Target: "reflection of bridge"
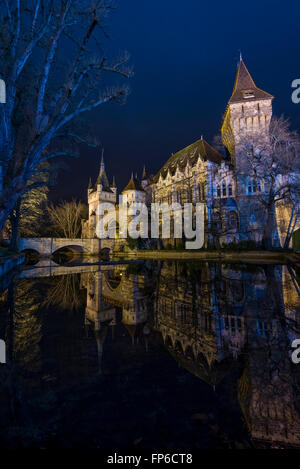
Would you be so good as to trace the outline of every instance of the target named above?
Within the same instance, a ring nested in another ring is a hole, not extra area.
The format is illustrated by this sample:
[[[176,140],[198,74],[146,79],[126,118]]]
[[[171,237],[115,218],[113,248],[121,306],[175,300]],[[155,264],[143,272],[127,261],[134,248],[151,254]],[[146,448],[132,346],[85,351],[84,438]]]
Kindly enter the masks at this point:
[[[102,250],[107,249],[112,249],[114,240],[110,239],[105,239],[101,240],[97,238],[86,239],[50,238],[21,238],[19,242],[19,251],[30,250],[36,251],[42,256],[50,256],[58,250],[63,248],[67,248],[77,252],[94,255],[101,253]]]
[[[19,278],[38,278],[60,276],[74,274],[95,273],[99,271],[113,270],[119,267],[115,264],[92,264],[70,265],[60,265],[56,263],[51,259],[43,259],[33,266],[29,267],[29,266],[20,272]]]

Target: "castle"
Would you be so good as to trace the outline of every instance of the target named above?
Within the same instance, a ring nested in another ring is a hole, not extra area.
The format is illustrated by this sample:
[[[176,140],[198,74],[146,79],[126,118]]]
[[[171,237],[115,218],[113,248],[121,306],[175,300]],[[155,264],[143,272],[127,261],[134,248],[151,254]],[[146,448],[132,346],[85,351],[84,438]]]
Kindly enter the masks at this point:
[[[263,180],[256,182],[243,173],[242,168],[245,163],[241,143],[241,135],[252,135],[258,132],[267,136],[272,115],[272,95],[258,88],[255,84],[241,56],[238,66],[233,92],[226,108],[221,127],[222,142],[226,154],[224,155],[207,143],[202,137],[192,144],[172,155],[154,177],[147,177],[145,170],[140,181],[133,174],[122,194],[128,202],[143,202],[149,205],[152,202],[191,203],[195,206],[199,201],[205,204],[205,246],[219,247],[225,244],[249,240],[260,243],[262,239],[264,226],[264,209],[258,198],[268,191]],[[88,190],[89,220],[83,224],[83,237],[96,237],[97,209],[102,202],[112,202],[118,210],[117,199],[117,190],[114,181],[110,184],[107,177],[102,156],[100,172],[94,187],[91,183]],[[283,233],[279,233],[277,227],[280,223],[274,223],[273,241],[278,244]]]

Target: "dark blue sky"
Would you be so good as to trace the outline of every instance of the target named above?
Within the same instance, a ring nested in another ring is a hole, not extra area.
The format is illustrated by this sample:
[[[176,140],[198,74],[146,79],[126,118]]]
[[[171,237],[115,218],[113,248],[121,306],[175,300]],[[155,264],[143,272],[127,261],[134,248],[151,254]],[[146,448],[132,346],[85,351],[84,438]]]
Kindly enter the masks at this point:
[[[123,50],[129,51],[135,75],[129,82],[131,91],[126,104],[122,106],[112,104],[102,107],[92,117],[94,132],[104,144],[106,166],[109,179],[115,174],[119,190],[124,188],[133,170],[140,174],[144,163],[148,172],[156,173],[170,155],[203,136],[210,143],[219,130],[222,116],[232,91],[240,49],[244,60],[257,86],[274,95],[274,114],[290,117],[293,127],[300,130],[300,104],[296,105],[291,102],[291,81],[300,76],[299,31],[300,1],[255,1],[250,2],[234,1],[221,2],[193,0],[118,0],[116,9],[109,19],[109,32],[111,36],[109,48],[111,54],[117,54]],[[75,197],[84,199],[89,177],[96,178],[99,168],[99,151],[83,148],[80,159],[69,161],[69,171],[61,173],[58,186],[52,191],[54,197],[70,198]]]

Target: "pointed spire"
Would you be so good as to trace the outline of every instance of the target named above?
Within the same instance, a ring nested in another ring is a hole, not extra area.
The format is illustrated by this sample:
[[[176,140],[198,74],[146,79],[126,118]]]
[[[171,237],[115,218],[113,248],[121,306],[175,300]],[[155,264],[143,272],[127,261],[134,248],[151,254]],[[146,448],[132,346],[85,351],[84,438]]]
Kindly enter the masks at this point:
[[[133,179],[133,170],[131,174],[131,179]]]
[[[245,101],[251,99],[272,99],[273,96],[256,87],[256,86],[241,56],[240,57],[240,63],[239,61],[233,92],[229,102],[230,103]]]
[[[244,61],[243,60],[242,57],[242,53],[240,49],[240,62]]]
[[[113,176],[112,186],[110,187],[116,188],[115,176]]]
[[[96,184],[102,184],[104,190],[105,189],[109,188],[109,182],[105,171],[104,154],[104,148],[102,148],[101,161],[100,165],[100,169]]]
[[[142,176],[142,180],[143,180],[147,179],[146,170],[146,169],[144,164]]]
[[[88,189],[92,189],[92,182],[90,177],[89,180]]]
[[[101,170],[102,168],[105,169],[104,156],[104,148],[102,148],[101,162],[100,166]]]

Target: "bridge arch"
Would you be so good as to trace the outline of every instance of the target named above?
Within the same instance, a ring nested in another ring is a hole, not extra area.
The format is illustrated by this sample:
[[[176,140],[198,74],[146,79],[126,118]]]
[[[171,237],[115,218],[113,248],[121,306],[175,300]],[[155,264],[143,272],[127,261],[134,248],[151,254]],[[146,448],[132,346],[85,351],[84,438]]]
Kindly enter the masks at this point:
[[[114,239],[105,240],[101,240],[97,238],[84,239],[78,238],[79,239],[57,238],[21,238],[19,242],[19,251],[24,251],[25,249],[29,249],[37,251],[41,256],[50,256],[57,251],[62,248],[70,248],[75,251],[95,255],[100,254],[102,251],[108,253],[112,249],[114,245]]]
[[[52,255],[57,254],[65,250],[67,250],[71,251],[75,253],[79,253],[83,254],[85,251],[84,252],[84,247],[80,245],[75,245],[69,244],[71,245],[67,245],[60,247],[59,247],[55,250],[53,250]]]

